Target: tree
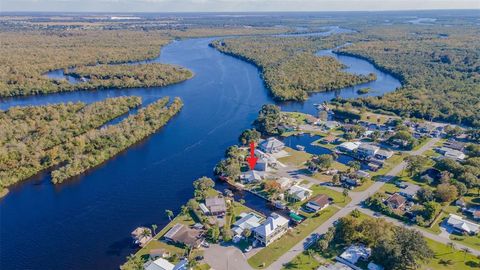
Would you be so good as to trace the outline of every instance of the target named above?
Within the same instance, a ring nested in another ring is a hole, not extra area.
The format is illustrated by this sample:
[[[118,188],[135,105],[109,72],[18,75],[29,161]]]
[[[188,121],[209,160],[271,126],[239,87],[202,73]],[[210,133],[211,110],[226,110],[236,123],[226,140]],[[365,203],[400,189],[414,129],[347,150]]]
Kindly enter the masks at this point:
[[[377,245],[373,247],[372,254],[372,258],[377,261],[383,261],[386,269],[416,269],[423,263],[433,257],[433,253],[432,251],[423,237],[418,231],[407,229],[403,227],[395,227],[394,231],[394,235],[392,239],[382,239]]]
[[[143,237],[148,237],[152,236],[152,232],[148,229],[147,228],[143,229],[140,235]]]
[[[208,234],[209,238],[213,243],[217,243],[219,238],[220,232],[220,230],[217,224],[215,224],[208,230]]]
[[[276,193],[281,191],[281,187],[279,183],[277,181],[273,180],[266,180],[263,185],[264,186],[264,190],[268,192],[275,193]]]
[[[228,158],[222,160],[215,166],[214,171],[215,174],[231,178],[231,179],[235,179],[240,175],[241,171],[241,166],[237,159]]]
[[[243,145],[247,145],[251,142],[258,143],[259,140],[261,136],[260,132],[259,132],[254,128],[252,129],[248,129],[243,131],[239,138],[240,143]]]
[[[328,169],[331,167],[334,161],[333,156],[329,154],[321,154],[323,155],[313,156],[311,160],[308,161],[306,165],[308,166],[310,170],[314,171]]]
[[[212,179],[204,176],[194,181],[193,184],[194,188],[201,191],[205,191],[214,187],[215,183]]]
[[[441,184],[437,186],[436,195],[437,198],[442,202],[450,202],[454,200],[458,195],[457,188],[451,184],[445,183],[446,184]]]
[[[346,198],[349,194],[349,190],[345,188],[344,188],[342,192],[343,197],[344,199],[344,203],[346,199]]]
[[[434,198],[434,194],[432,190],[428,188],[421,188],[421,189],[417,191],[417,196],[420,201],[426,203],[424,202],[432,201]]]
[[[428,161],[429,160],[425,157],[421,156],[409,156],[404,160],[408,163],[407,164],[406,168],[410,175],[411,176],[418,174]]]
[[[254,123],[255,127],[263,134],[268,135],[274,135],[278,134],[278,128],[280,121],[280,108],[273,104],[266,104],[262,106],[262,107],[257,118]]]
[[[361,168],[361,164],[360,162],[356,160],[353,160],[348,162],[348,166],[350,167],[349,170],[357,171]]]
[[[173,211],[167,209],[166,211],[165,209],[165,213],[169,219],[171,221],[174,216]]]
[[[121,270],[143,270],[144,268],[143,264],[144,264],[143,260],[138,256],[136,256],[132,254],[131,253],[128,257],[127,255],[127,262],[119,268],[121,268]]]
[[[155,224],[152,224],[152,230],[154,235],[156,235],[156,229],[159,227]]]
[[[338,174],[334,174],[336,175],[333,175],[332,179],[332,183],[335,185],[338,185],[340,182],[340,176]]]

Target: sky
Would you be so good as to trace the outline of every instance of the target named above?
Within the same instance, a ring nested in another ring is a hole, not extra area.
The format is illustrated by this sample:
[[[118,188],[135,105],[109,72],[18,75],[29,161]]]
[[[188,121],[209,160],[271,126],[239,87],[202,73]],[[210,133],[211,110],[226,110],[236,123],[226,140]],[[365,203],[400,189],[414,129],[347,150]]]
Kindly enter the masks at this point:
[[[0,0],[0,12],[5,11],[32,11],[93,12],[241,12],[264,11],[353,11],[400,10],[443,9],[480,9],[480,0]]]

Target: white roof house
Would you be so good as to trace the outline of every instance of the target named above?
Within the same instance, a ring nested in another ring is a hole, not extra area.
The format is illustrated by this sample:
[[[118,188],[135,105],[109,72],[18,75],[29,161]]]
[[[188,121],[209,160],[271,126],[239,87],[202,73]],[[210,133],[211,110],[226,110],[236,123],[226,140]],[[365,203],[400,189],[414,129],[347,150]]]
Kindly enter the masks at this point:
[[[352,270],[354,269],[342,263],[338,262],[337,262],[333,264],[324,265],[320,266],[317,270]]]
[[[282,150],[285,146],[285,144],[277,139],[273,137],[271,137],[267,139],[260,143],[259,147],[263,152],[268,153],[276,153]]]
[[[313,191],[307,188],[298,185],[294,185],[287,191],[288,193],[290,198],[295,199],[293,200],[301,201],[305,200],[313,194]]]
[[[357,263],[359,259],[361,259],[365,260],[369,258],[371,254],[371,249],[366,247],[362,245],[352,245],[346,249],[340,256],[340,258],[350,263],[355,264]]]
[[[148,262],[144,265],[144,269],[147,270],[173,270],[175,266],[175,265],[171,263],[165,259],[161,258],[160,258],[153,261]]]
[[[407,197],[407,198],[411,199],[415,198],[417,193],[421,188],[420,186],[410,183],[406,182],[402,182],[401,185],[404,187],[399,190],[399,193],[403,196]]]
[[[284,190],[290,187],[293,182],[292,180],[286,177],[282,177],[276,181],[280,186],[280,188]]]
[[[456,150],[451,149],[447,151],[444,154],[445,157],[457,160],[461,160],[465,159],[466,156],[465,155],[463,152]]]
[[[264,174],[261,172],[255,170],[251,170],[247,172],[246,172],[241,175],[241,180],[242,180],[247,183],[251,183],[258,182],[262,181],[264,177]]]
[[[377,157],[381,159],[387,159],[393,156],[394,154],[394,152],[393,151],[383,150],[385,149],[380,149],[380,151],[379,149],[375,155]]]
[[[263,218],[256,214],[252,212],[248,213],[241,213],[240,216],[241,218],[234,223],[232,231],[237,235],[241,235],[245,229],[249,229],[252,230],[257,227],[260,226],[260,222]]]
[[[350,151],[350,152],[355,150],[359,147],[361,143],[359,142],[345,142],[337,146],[338,149],[342,151]]]
[[[363,143],[357,148],[357,152],[361,154],[363,154],[369,156],[374,156],[380,149],[381,148],[375,145],[364,143]]]
[[[480,225],[473,222],[467,221],[469,220],[464,220],[461,216],[450,214],[448,220],[447,219],[447,224],[451,226],[456,230],[460,231],[461,232],[465,232],[470,234],[474,234],[478,233],[480,229]]]
[[[255,233],[255,238],[264,244],[267,245],[279,238],[286,232],[288,228],[289,220],[282,216],[276,213],[272,213],[263,224],[253,229],[254,235]]]

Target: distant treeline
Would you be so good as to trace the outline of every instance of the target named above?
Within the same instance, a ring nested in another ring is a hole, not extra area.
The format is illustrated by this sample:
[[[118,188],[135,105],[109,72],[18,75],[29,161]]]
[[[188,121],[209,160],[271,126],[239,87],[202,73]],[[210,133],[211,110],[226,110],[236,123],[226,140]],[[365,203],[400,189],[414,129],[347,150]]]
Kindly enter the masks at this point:
[[[110,31],[92,30],[74,30],[66,31],[58,30],[56,31],[35,31],[1,32],[0,37],[1,42],[0,53],[0,96],[8,96],[29,95],[88,89],[113,86],[117,87],[130,85],[141,86],[156,85],[159,81],[168,82],[175,82],[186,79],[192,75],[183,69],[161,65],[144,68],[134,66],[124,67],[105,67],[101,64],[130,62],[154,58],[159,54],[161,46],[167,44],[171,38],[165,35],[154,31],[150,32],[121,30]],[[81,69],[85,71],[93,69],[93,75],[99,73],[107,74],[109,71],[118,76],[104,79],[97,78],[91,82],[78,83],[73,85],[64,80],[53,80],[44,75],[46,72],[57,69],[66,69],[70,67],[93,66],[98,64],[102,65],[97,68],[85,67]],[[160,75],[155,72],[167,72]]]
[[[343,71],[344,66],[334,58],[326,56],[322,57],[314,55],[317,51],[337,44],[330,42],[324,42],[320,38],[306,37],[249,37],[243,38],[227,39],[213,42],[212,46],[223,52],[240,58],[255,64],[262,70],[264,81],[276,99],[281,100],[306,100],[310,92],[319,92],[337,89],[371,81],[377,79],[373,73],[367,76],[351,74]]]
[[[382,97],[373,97],[363,98],[357,102],[375,109],[381,109],[393,112],[400,115],[435,120],[480,127],[480,41],[479,37],[480,31],[479,27],[446,27],[439,25],[395,25],[381,26],[366,25],[358,27],[359,33],[355,35],[356,41],[351,46],[347,46],[340,49],[341,53],[362,57],[372,62],[402,79],[403,87]]]

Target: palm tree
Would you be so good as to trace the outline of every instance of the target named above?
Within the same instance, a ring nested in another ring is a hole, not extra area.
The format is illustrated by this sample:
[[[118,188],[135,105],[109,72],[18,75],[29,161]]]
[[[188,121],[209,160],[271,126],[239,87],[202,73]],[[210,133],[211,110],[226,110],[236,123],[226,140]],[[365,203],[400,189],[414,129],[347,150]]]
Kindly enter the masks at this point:
[[[170,221],[171,221],[173,216],[174,216],[173,211],[167,209],[166,211],[165,209],[165,212]]]
[[[349,190],[345,188],[344,188],[342,193],[344,198],[344,202],[345,202],[347,195],[348,197],[349,191]]]
[[[152,226],[153,234],[156,235],[156,229],[159,227],[155,224],[152,224]]]
[[[455,249],[455,244],[452,242],[448,242],[447,245],[452,251]]]
[[[464,260],[463,260],[465,263],[467,253],[471,253],[470,249],[468,248],[463,248],[462,250],[464,253]]]
[[[145,228],[146,229],[143,229],[140,235],[143,237],[149,237],[153,234],[152,233],[149,229]]]

